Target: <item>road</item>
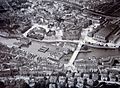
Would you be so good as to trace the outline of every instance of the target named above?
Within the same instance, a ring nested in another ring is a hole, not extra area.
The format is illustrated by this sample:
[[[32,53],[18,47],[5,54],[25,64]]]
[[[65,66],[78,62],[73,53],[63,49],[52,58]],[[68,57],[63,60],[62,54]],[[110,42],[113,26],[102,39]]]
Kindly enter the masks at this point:
[[[77,44],[81,41],[79,40],[43,40],[31,39],[33,41],[40,42],[51,43],[62,42],[73,43],[77,43]]]
[[[72,56],[68,64],[71,65],[73,64],[75,60],[78,55],[81,48],[84,43],[82,42],[80,42],[77,47]]]
[[[68,63],[66,65],[65,63],[65,68],[68,70],[70,70],[74,72],[78,71],[77,70],[73,64],[77,57],[81,48],[84,43],[81,41],[78,43],[78,45],[76,49],[70,59]]]
[[[47,30],[45,31],[49,31],[48,27],[46,26],[48,25],[43,25],[33,24],[33,26],[22,35],[25,37],[27,37],[27,35],[32,29],[33,31],[33,28],[37,27],[37,28],[41,27],[45,29]]]

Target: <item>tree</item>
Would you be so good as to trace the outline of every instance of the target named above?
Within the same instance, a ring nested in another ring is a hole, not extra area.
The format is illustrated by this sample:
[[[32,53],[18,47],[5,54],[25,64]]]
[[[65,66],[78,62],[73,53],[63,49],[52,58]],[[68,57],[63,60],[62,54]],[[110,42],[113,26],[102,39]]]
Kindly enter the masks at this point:
[[[23,88],[32,88],[26,83],[22,83],[24,84],[20,87]]]
[[[5,88],[5,84],[1,81],[0,82],[0,88]]]
[[[90,72],[89,75],[89,79],[92,79],[92,72]]]

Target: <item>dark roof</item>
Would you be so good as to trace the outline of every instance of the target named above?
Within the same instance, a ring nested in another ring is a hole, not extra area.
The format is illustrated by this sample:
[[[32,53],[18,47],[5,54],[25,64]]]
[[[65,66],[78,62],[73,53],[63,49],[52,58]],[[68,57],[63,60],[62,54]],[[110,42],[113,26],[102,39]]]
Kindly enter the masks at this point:
[[[111,24],[107,25],[107,26],[102,28],[96,33],[95,34],[99,36],[105,37],[105,38],[109,36],[111,33],[112,32],[117,28],[117,25]]]
[[[119,17],[120,15],[120,1],[116,1],[115,3],[111,2],[110,3],[106,3],[98,5],[95,9],[96,13],[98,11],[108,16]]]

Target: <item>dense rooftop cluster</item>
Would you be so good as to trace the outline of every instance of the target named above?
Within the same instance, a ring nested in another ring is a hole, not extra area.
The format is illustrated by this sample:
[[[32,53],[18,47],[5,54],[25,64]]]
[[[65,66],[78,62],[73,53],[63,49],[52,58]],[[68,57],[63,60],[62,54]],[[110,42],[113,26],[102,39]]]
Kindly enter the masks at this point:
[[[70,52],[69,49],[65,48],[62,48],[57,46],[45,44],[44,43],[40,46],[42,47],[38,49],[38,53],[43,54],[43,56],[41,56],[38,54],[34,54],[26,51],[17,47],[9,47],[2,44],[0,44],[1,47],[0,48],[1,52],[0,50],[0,58],[1,56],[0,63],[1,63],[0,67],[1,71],[1,76],[3,77],[12,75],[8,72],[15,69],[19,72],[16,74],[13,73],[13,75],[19,75],[17,74],[24,75],[28,75],[26,74],[35,75],[36,77],[36,73],[38,75],[44,74],[43,73],[44,70],[45,74],[52,74],[50,73],[54,70],[58,71],[59,70],[63,70],[63,64],[59,63],[60,59]],[[52,48],[51,49],[48,47],[52,46]]]
[[[14,34],[16,33],[18,34],[23,32],[27,30],[31,27],[31,22],[29,18],[28,14],[26,14],[27,12],[25,11],[26,9],[27,8],[30,6],[30,3],[27,3],[27,2],[23,0],[24,1],[17,1],[19,2],[11,0],[10,1],[6,1],[6,3],[4,3],[5,5],[0,4],[2,5],[0,6],[3,6],[4,9],[8,8],[6,6],[10,6],[9,8],[11,8],[11,10],[9,10],[0,14],[0,19],[1,23],[0,25],[1,25],[0,29],[3,34],[5,33],[3,32],[7,33],[6,36],[10,34]],[[25,7],[26,5],[26,8]]]
[[[119,85],[120,79],[120,56],[113,56],[113,54],[109,56],[104,56],[98,57],[94,55],[87,57],[79,57],[80,54],[85,54],[82,56],[87,56],[91,52],[90,47],[101,48],[107,51],[107,47],[112,50],[115,49],[115,52],[119,52],[118,47],[115,43],[119,38],[120,34],[119,27],[120,21],[115,17],[119,17],[119,15],[115,15],[114,12],[117,13],[119,12],[119,0],[12,0],[4,1],[2,0],[0,6],[0,40],[4,39],[0,45],[0,88],[60,88],[119,88],[120,84]],[[65,68],[65,63],[69,63],[70,57],[74,59],[75,55],[78,51],[76,58],[72,64],[76,68],[75,70],[71,68],[73,72]],[[98,26],[94,26],[97,21],[99,24]],[[84,13],[84,9],[88,13],[86,14]],[[95,8],[99,6],[101,8]],[[98,18],[97,20],[92,18]],[[11,38],[16,37],[18,38]]]
[[[65,72],[67,73],[55,72],[53,72],[50,76],[46,76],[38,77],[39,78],[32,77],[21,79],[22,78],[18,79],[16,78],[18,77],[12,78],[0,79],[5,81],[1,81],[0,83],[1,88],[8,88],[12,87],[17,88],[102,88],[100,87],[105,88],[119,88],[120,86],[118,83],[102,82],[99,80],[101,80],[99,76],[99,79],[94,81],[90,78],[93,78],[93,74],[92,76],[90,72],[89,75],[82,73],[81,76],[79,72],[77,73],[72,73],[69,71]],[[112,80],[116,80],[116,82],[119,80],[116,78]],[[106,78],[109,80],[111,80],[111,78]],[[94,79],[97,75],[97,74],[94,77]]]
[[[32,25],[37,24],[41,25],[45,25],[50,29],[48,30],[53,30],[52,28],[54,27],[55,32],[62,30],[64,32],[63,35],[63,39],[79,39],[79,34],[81,30],[81,27],[86,27],[90,25],[92,25],[91,24],[90,20],[86,19],[83,19],[81,16],[82,8],[78,9],[74,9],[75,6],[72,7],[70,3],[70,5],[65,3],[61,3],[56,1],[51,1],[47,0],[49,1],[41,1],[23,2],[17,1],[19,2],[10,1],[8,3],[11,7],[13,9],[6,12],[0,14],[1,16],[1,34],[5,34],[6,33],[11,34],[9,33],[15,34],[15,33],[19,34],[23,33],[29,29]],[[26,8],[23,6],[19,7],[18,3],[20,2],[21,3],[26,6]],[[16,5],[12,6],[13,2]],[[78,37],[75,36],[78,35]],[[2,30],[3,29],[5,30]]]

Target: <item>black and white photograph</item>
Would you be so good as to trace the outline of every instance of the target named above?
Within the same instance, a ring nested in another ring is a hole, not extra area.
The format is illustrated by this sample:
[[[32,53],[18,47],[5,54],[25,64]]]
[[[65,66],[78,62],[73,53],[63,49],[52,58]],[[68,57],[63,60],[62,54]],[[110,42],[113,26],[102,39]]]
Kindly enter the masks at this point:
[[[0,0],[0,88],[120,88],[120,0]]]

